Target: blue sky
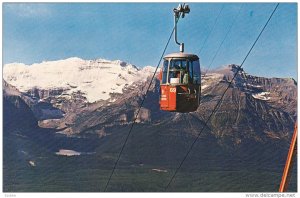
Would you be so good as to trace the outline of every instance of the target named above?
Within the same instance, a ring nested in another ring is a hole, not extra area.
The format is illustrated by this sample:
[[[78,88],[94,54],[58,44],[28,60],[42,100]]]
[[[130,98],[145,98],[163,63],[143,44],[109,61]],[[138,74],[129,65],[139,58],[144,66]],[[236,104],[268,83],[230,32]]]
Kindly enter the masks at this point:
[[[178,3],[91,3],[87,4],[79,3],[40,3],[29,4],[19,3],[3,3],[3,63],[20,62],[30,64],[50,60],[57,60],[75,56],[85,59],[105,58],[111,60],[121,59],[141,67],[148,65],[156,66],[158,62],[166,42],[173,27],[173,8],[177,7]],[[210,69],[233,63],[240,64],[271,13],[276,4],[268,3],[190,3],[191,12],[185,18],[180,20],[178,26],[178,40],[185,43],[185,51],[197,54],[200,58],[201,64],[204,70],[211,64]],[[266,29],[244,65],[245,71],[254,75],[270,77],[291,77],[297,79],[297,3],[281,3]],[[175,52],[179,50],[178,46],[172,40],[167,49],[167,53]],[[223,39],[223,43],[214,61],[212,61]],[[232,24],[231,30],[224,41],[224,36]],[[220,12],[220,18],[215,19]],[[215,28],[211,31],[214,24]]]

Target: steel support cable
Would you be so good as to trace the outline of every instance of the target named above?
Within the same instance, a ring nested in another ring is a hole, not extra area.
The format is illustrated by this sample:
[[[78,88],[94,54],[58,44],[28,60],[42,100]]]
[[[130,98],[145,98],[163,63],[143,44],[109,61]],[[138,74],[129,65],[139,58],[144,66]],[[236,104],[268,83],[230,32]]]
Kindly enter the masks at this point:
[[[241,5],[237,14],[235,18],[231,24],[228,30],[227,31],[225,36],[222,41],[218,47],[218,48],[211,61],[208,67],[208,68],[205,73],[203,77],[205,77],[209,70],[211,66],[219,52],[219,51],[221,48],[226,39],[235,23],[242,9],[243,5]]]
[[[265,24],[254,42],[243,60],[240,66],[237,70],[230,82],[229,82],[227,87],[223,93],[220,99],[214,108],[212,112],[206,121],[204,125],[191,145],[188,151],[184,157],[180,164],[175,171],[167,185],[165,189],[165,191],[167,190],[173,181],[179,170],[182,166],[184,162],[187,158],[192,150],[195,144],[199,138],[203,131],[206,127],[207,124],[210,120],[213,115],[217,110],[222,101],[225,94],[231,85],[233,81],[237,75],[243,65],[260,37],[271,19],[273,15],[277,9],[279,5],[279,3],[277,3],[271,14]]]
[[[155,70],[150,82],[144,95],[139,107],[132,124],[131,125],[131,126],[119,153],[116,161],[106,184],[105,187],[104,192],[106,192],[112,177],[114,173],[121,156],[122,153],[125,147],[130,135],[138,117],[140,111],[143,105],[146,98],[148,92],[151,86],[154,79],[156,73],[162,60],[168,46],[174,32],[175,28],[176,27],[174,27],[165,46],[165,47],[161,56]],[[179,21],[180,15],[176,22],[176,23]],[[185,4],[184,2],[183,7]]]
[[[224,3],[218,14],[215,20],[213,25],[205,39],[200,49],[199,55],[200,54],[201,54],[202,51],[207,41],[215,27],[219,17],[220,17],[221,13],[222,12],[224,8]]]

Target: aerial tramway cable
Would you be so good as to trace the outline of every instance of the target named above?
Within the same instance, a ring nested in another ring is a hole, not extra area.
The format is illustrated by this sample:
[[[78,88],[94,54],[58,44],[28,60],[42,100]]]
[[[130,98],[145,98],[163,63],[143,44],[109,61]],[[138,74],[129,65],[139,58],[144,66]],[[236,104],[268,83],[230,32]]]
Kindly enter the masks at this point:
[[[229,34],[237,19],[242,9],[243,5],[241,5],[237,14],[234,20],[231,24],[226,33],[225,36],[222,41],[218,47],[217,51],[216,52],[211,60],[209,65],[203,77],[205,77],[209,70],[211,66],[219,52],[224,42]]]
[[[215,19],[214,23],[208,34],[205,39],[200,49],[199,55],[200,54],[201,56],[201,53],[208,39],[213,31],[220,16],[224,8],[224,5],[223,5],[220,10],[216,18]]]
[[[168,40],[165,46],[162,54],[157,65],[150,82],[144,95],[137,112],[132,123],[128,133],[127,134],[127,135],[120,151],[116,160],[113,168],[105,186],[104,191],[105,192],[106,192],[109,184],[117,166],[120,159],[122,153],[125,147],[130,135],[138,117],[140,111],[143,105],[146,98],[148,92],[151,86],[154,79],[156,73],[160,65],[161,61],[163,58],[170,41],[175,30],[175,25],[174,28],[172,30]],[[180,17],[174,22],[176,23],[179,21]],[[184,2],[183,7],[185,4]],[[143,90],[142,91],[143,93]]]
[[[223,93],[220,99],[214,108],[212,112],[206,121],[204,125],[191,145],[183,159],[179,165],[176,169],[174,173],[168,183],[165,189],[165,191],[166,191],[174,180],[179,170],[182,166],[184,162],[187,158],[192,150],[195,144],[199,138],[203,131],[206,127],[207,123],[209,122],[211,118],[217,110],[223,99],[225,95],[225,94],[231,85],[233,81],[242,67],[252,50],[268,24],[278,7],[279,5],[279,3],[277,3],[271,14],[265,24],[254,42],[243,60],[239,68],[234,75],[230,82],[229,82],[227,87]]]

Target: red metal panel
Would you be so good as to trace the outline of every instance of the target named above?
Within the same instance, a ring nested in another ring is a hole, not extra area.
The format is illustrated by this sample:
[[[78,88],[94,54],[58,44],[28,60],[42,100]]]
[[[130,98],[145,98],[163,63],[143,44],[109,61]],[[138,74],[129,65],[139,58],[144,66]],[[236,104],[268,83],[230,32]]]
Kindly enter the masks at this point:
[[[176,98],[177,100],[176,96],[176,93],[177,89],[176,91],[176,86],[169,86],[169,110],[171,111],[175,111],[176,109]]]
[[[161,94],[160,92],[160,105],[161,109],[166,108],[168,108],[168,101],[169,95],[168,90],[169,90],[167,85],[161,85],[160,90]]]
[[[175,111],[176,109],[176,86],[162,85],[161,84],[160,103],[160,107],[162,110],[171,111]]]

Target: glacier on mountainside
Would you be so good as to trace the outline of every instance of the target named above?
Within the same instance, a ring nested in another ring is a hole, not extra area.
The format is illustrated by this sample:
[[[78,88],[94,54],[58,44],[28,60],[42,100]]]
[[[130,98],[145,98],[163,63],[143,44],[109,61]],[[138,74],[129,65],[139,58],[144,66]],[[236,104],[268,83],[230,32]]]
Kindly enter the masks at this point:
[[[111,98],[110,93],[122,93],[123,88],[132,84],[137,81],[146,81],[148,76],[154,73],[154,67],[148,66],[141,69],[131,64],[119,60],[111,61],[103,59],[89,60],[85,60],[75,57],[63,60],[53,61],[45,61],[41,63],[37,63],[30,65],[26,65],[22,63],[13,63],[4,65],[3,72],[3,77],[5,81],[18,88],[21,92],[25,92],[35,87],[39,89],[50,90],[59,88],[65,90],[62,94],[67,96],[77,92],[82,92],[87,101],[88,102],[92,103],[99,100],[107,100]]]

